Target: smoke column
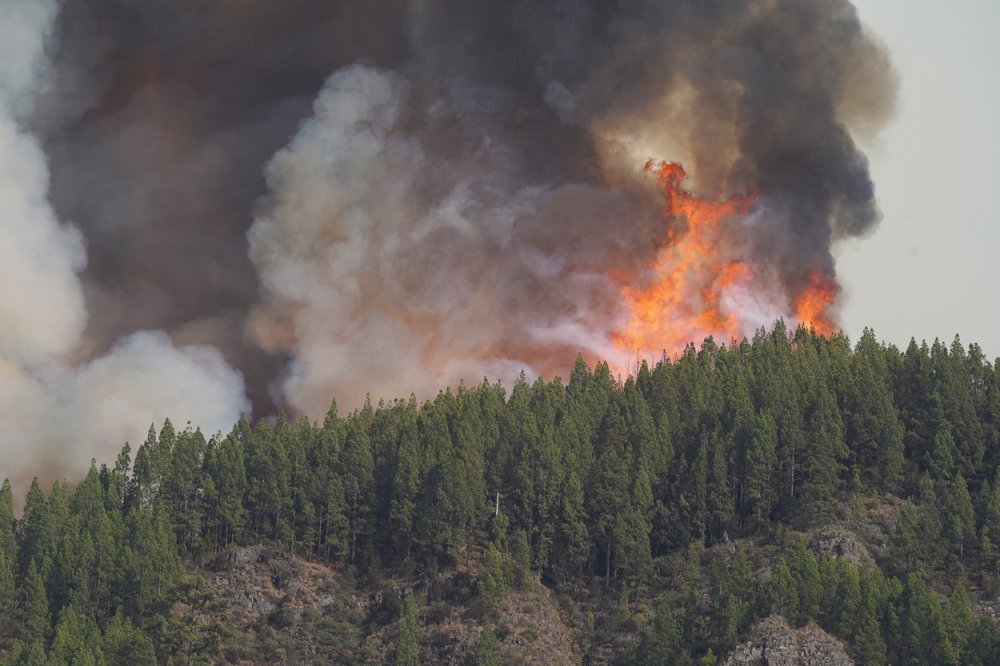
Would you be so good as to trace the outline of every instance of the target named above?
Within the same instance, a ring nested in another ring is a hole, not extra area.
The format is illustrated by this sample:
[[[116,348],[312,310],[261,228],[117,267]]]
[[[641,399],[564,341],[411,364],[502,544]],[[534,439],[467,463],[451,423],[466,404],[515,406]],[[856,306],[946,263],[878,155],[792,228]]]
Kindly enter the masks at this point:
[[[225,364],[216,349],[193,347],[176,348],[163,333],[136,332],[116,342],[106,354],[78,364],[71,359],[81,343],[87,317],[84,293],[77,275],[86,265],[85,240],[74,226],[59,223],[46,199],[49,180],[46,159],[36,139],[24,129],[23,119],[32,90],[45,82],[44,46],[58,5],[38,0],[11,0],[0,11],[0,316],[5,324],[0,329],[0,472],[23,487],[27,476],[39,472],[49,479],[83,470],[92,456],[108,458],[127,440],[139,440],[150,423],[171,415],[187,419],[212,430],[228,426],[246,408],[241,376]]]
[[[252,220],[252,204],[264,192],[262,165],[293,136],[325,79],[332,71],[360,59],[385,59],[405,41],[392,22],[402,20],[404,2],[343,2],[247,0],[237,2],[65,0],[53,28],[49,82],[36,96],[30,123],[45,145],[52,171],[51,203],[61,220],[72,220],[86,238],[89,262],[81,277],[90,314],[80,354],[86,359],[105,352],[122,336],[140,329],[163,329],[178,343],[214,346],[244,374],[255,414],[266,415],[275,410],[270,383],[282,370],[287,358],[264,353],[244,332],[246,315],[258,298],[258,280],[247,254],[246,232]]]
[[[715,242],[754,274],[753,280],[720,295],[739,320],[737,333],[748,334],[791,312],[814,282],[834,284],[833,241],[870,231],[879,219],[866,160],[856,149],[847,127],[865,130],[882,122],[891,110],[895,84],[886,56],[864,33],[852,6],[845,2],[451,2],[429,0],[411,4],[409,32],[413,51],[405,62],[390,69],[352,66],[331,75],[295,138],[271,160],[265,172],[269,189],[250,234],[250,250],[264,288],[264,301],[252,323],[264,347],[293,356],[283,393],[293,405],[317,415],[330,395],[358,399],[358,386],[382,395],[427,391],[460,378],[562,372],[576,351],[627,368],[629,351],[658,352],[657,339],[641,350],[614,346],[615,332],[628,324],[621,285],[642,289],[668,232],[659,216],[655,181],[642,176],[642,164],[651,156],[683,161],[693,175],[695,191],[711,197],[754,193],[756,204],[742,220],[734,220]]]
[[[2,190],[4,255],[0,310],[13,325],[0,332],[3,401],[2,444],[83,460],[119,447],[126,430],[109,427],[115,414],[144,430],[152,413],[204,409],[187,417],[212,429],[250,403],[260,416],[282,407],[319,418],[333,398],[351,408],[372,397],[427,396],[447,384],[567,371],[577,353],[625,367],[635,351],[617,344],[632,315],[626,295],[649,289],[671,234],[685,233],[685,219],[661,216],[662,188],[641,169],[649,158],[683,162],[691,195],[713,201],[753,195],[748,211],[720,222],[719,250],[750,268],[754,278],[723,298],[745,334],[788,313],[815,281],[835,286],[834,242],[871,233],[880,218],[866,162],[853,137],[875,133],[892,114],[897,82],[885,52],[865,30],[848,0],[700,0],[545,1],[423,0],[240,2],[65,0],[61,5],[17,0],[36,17],[30,29],[3,27],[12,58],[3,58]],[[148,395],[153,410],[92,407],[85,399],[110,400],[94,383],[128,387],[154,371],[188,388],[182,394]],[[98,414],[102,443],[60,440],[75,419]]]

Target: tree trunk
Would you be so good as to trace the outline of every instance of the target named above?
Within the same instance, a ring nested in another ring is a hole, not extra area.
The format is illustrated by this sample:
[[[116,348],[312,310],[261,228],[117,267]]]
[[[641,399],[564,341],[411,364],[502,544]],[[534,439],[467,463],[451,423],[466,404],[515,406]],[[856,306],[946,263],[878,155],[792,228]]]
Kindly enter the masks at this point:
[[[356,549],[357,523],[357,493],[355,493],[353,498],[352,505],[351,536],[351,549],[350,562],[352,565],[355,563]]]
[[[611,534],[609,530],[606,548],[606,588],[610,587],[610,573],[611,565],[610,567],[611,555]]]

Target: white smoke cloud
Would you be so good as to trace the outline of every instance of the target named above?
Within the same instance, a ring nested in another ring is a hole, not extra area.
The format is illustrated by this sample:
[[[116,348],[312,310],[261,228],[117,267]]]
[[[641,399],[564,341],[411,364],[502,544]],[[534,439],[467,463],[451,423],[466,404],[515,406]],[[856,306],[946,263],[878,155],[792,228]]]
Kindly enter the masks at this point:
[[[55,364],[29,374],[20,368],[0,370],[0,453],[5,463],[0,475],[23,479],[42,472],[49,477],[74,477],[94,458],[108,463],[124,442],[131,441],[134,446],[141,441],[150,423],[160,423],[166,417],[174,418],[176,425],[183,428],[185,420],[212,433],[229,428],[246,408],[241,376],[227,365],[218,351],[210,347],[174,347],[165,333],[140,331],[120,341],[107,355],[76,368]]]
[[[21,130],[15,118],[39,70],[47,31],[57,8],[56,2],[41,0],[12,0],[0,6],[0,322],[0,358],[21,362],[36,362],[68,351],[82,331],[85,319],[83,296],[76,275],[84,266],[85,256],[82,239],[74,229],[59,225],[46,201],[48,174],[43,153],[36,140]]]
[[[19,123],[28,106],[28,99],[45,75],[44,48],[59,3],[47,0],[6,0],[0,7],[0,462],[0,474],[23,483],[28,475],[73,476],[84,470],[91,458],[108,461],[126,440],[141,441],[149,424],[170,417],[204,427],[211,432],[228,427],[247,408],[241,376],[227,365],[217,350],[201,347],[175,348],[164,333],[140,332],[121,340],[106,355],[75,367],[67,359],[80,344],[86,321],[85,299],[78,275],[87,262],[84,241],[74,226],[59,223],[47,200],[49,181],[45,157],[38,143]]]
[[[276,154],[264,172],[270,191],[249,234],[251,254],[266,292],[254,323],[254,334],[268,349],[289,352],[294,356],[281,390],[292,406],[318,418],[335,398],[341,406],[357,407],[369,391],[375,397],[404,397],[412,391],[425,398],[443,386],[489,379],[513,380],[523,369],[530,376],[549,372],[581,349],[599,357],[611,351],[607,329],[594,326],[594,297],[615,290],[594,258],[613,254],[616,214],[607,191],[580,185],[519,186],[502,141],[479,138],[471,146],[459,138],[442,150],[436,123],[470,122],[469,100],[483,99],[456,85],[416,113],[410,83],[398,74],[353,65],[331,75],[315,104],[314,113],[287,147]],[[576,241],[565,230],[574,227]]]

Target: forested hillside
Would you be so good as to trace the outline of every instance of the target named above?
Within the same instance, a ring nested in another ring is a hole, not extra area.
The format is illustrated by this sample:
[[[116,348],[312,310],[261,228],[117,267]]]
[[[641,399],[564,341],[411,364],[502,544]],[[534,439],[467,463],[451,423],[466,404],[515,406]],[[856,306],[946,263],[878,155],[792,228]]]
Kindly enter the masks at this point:
[[[445,648],[428,639],[430,625],[458,616],[477,636],[454,659],[483,664],[513,661],[513,637],[500,629],[513,598],[558,607],[577,660],[587,663],[712,664],[732,650],[759,618],[781,613],[793,626],[811,623],[844,640],[854,660],[868,664],[1000,664],[1000,638],[990,600],[1000,585],[1000,364],[987,362],[977,345],[911,343],[905,351],[879,343],[869,331],[856,342],[778,326],[735,345],[704,344],[622,380],[578,360],[568,379],[520,381],[509,390],[490,382],[444,390],[432,401],[379,402],[343,416],[333,406],[324,421],[239,421],[230,432],[211,437],[166,423],[137,448],[125,447],[115,462],[97,465],[79,482],[30,487],[18,519],[9,483],[0,492],[0,653],[18,664],[275,663],[422,663]],[[311,610],[278,609],[250,633],[235,633],[226,608],[238,591],[209,586],[206,577],[240,570],[239,554],[258,544],[281,561],[319,567],[353,595],[352,610],[335,600]],[[540,640],[537,630],[517,635],[520,642]]]

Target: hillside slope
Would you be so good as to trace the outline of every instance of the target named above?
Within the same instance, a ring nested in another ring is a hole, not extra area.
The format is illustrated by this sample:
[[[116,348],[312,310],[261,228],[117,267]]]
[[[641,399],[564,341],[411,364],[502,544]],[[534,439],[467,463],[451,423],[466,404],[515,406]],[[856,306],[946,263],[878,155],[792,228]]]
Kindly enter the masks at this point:
[[[210,436],[166,423],[134,451],[127,445],[113,464],[96,466],[75,486],[57,482],[47,494],[34,482],[17,520],[9,483],[0,488],[0,618],[0,653],[11,663],[304,663],[323,659],[339,663],[599,663],[674,664],[713,663],[747,640],[760,619],[781,615],[794,630],[814,625],[843,642],[848,657],[865,664],[1000,664],[1000,641],[994,611],[1000,564],[1000,366],[987,362],[976,345],[912,344],[904,351],[878,343],[869,331],[852,348],[846,338],[780,326],[729,347],[711,341],[617,381],[605,364],[591,369],[579,358],[568,380],[519,380],[508,392],[496,383],[446,390],[421,406],[415,399],[370,405],[344,416],[333,407],[322,423],[240,420],[229,433]]]

